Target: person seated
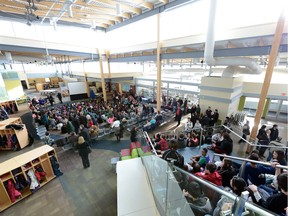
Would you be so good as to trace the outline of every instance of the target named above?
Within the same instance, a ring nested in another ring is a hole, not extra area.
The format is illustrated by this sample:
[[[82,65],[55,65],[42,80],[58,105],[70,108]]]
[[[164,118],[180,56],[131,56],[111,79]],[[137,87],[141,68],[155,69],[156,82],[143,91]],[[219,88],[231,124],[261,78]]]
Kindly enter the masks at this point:
[[[232,166],[232,161],[226,158],[222,161],[222,163],[218,171],[219,173],[222,177],[222,186],[225,187],[230,187],[230,181],[237,173],[236,169]]]
[[[156,123],[156,119],[155,118],[151,118],[151,119],[150,121],[151,125],[155,125]]]
[[[186,144],[190,147],[195,147],[199,145],[199,141],[198,136],[196,133],[192,133],[191,137],[189,141],[190,142]]]
[[[205,137],[204,140],[204,144],[212,144],[212,133],[209,131]]]
[[[158,133],[154,135],[153,139],[155,143],[158,143],[161,139],[161,135]]]
[[[257,186],[264,185],[266,184],[266,180],[265,173],[274,175],[275,173],[275,167],[277,163],[273,162],[269,164],[271,164],[271,166],[265,166],[263,165],[250,162],[245,165],[244,175],[243,177],[247,184],[251,183]],[[255,154],[257,153],[252,153],[249,158],[251,160],[259,161],[259,155]]]
[[[180,168],[182,168],[184,165],[184,157],[179,153],[177,151],[178,146],[176,141],[175,140],[171,140],[169,147],[169,149],[164,152],[162,156],[162,160],[163,159],[167,161],[171,162],[176,166]]]
[[[196,120],[196,122],[193,128],[193,131],[200,132],[202,128],[202,126],[199,121],[200,120]]]
[[[223,138],[223,133],[224,132],[220,131],[219,132],[213,135],[212,138],[212,144],[214,144],[218,145],[222,142],[220,141],[223,141],[224,137]]]
[[[201,155],[192,156],[190,159],[191,161],[190,165],[193,167],[194,164],[197,163],[201,166],[200,167],[204,169],[206,166],[210,161],[210,157],[209,157],[207,148],[203,148],[201,151]]]
[[[186,123],[185,124],[185,132],[187,133],[191,133],[193,128],[193,123],[191,122],[191,118],[188,117],[188,119]]]
[[[213,183],[218,186],[222,186],[222,176],[216,171],[217,167],[214,163],[208,162],[210,163],[206,164],[205,171],[203,172],[199,172],[195,174],[195,175],[208,181],[212,183]]]
[[[115,120],[114,115],[112,115],[107,119],[107,123],[111,125],[113,124],[114,120]]]
[[[54,145],[55,144],[55,140],[54,139],[50,137],[50,133],[48,132],[46,132],[44,137],[43,140],[44,144],[46,144],[50,146]]]
[[[284,215],[286,214],[288,190],[287,187],[288,178],[288,174],[286,173],[282,173],[277,176],[277,180],[279,189],[280,189],[280,193],[274,194],[272,195],[265,201],[262,197],[259,192],[259,188],[255,185],[249,185],[249,187],[253,192],[255,197],[260,205],[265,208],[277,214],[278,215]]]
[[[208,215],[211,213],[212,209],[212,207],[209,198],[205,196],[204,195],[200,186],[198,182],[193,181],[188,184],[186,189],[183,189],[183,193],[186,198],[188,203],[194,214],[194,215],[201,216]]]
[[[95,125],[94,125],[90,127],[89,130],[89,134],[91,139],[95,139],[97,137],[99,130],[97,126]]]
[[[177,142],[178,140],[178,148],[185,148],[186,147],[186,143],[185,140],[186,142],[185,136],[182,132],[179,136]]]
[[[215,153],[230,155],[232,153],[233,149],[233,142],[228,133],[224,133],[223,135],[223,139],[218,147],[216,144],[212,144],[212,148],[214,148]]]
[[[287,162],[285,158],[285,154],[284,151],[278,150],[274,150],[272,153],[272,157],[271,162],[276,162],[280,164],[280,165],[287,166]]]
[[[156,144],[155,148],[157,152],[157,153],[161,154],[161,152],[169,149],[169,146],[167,141],[165,135],[162,135],[160,141]]]
[[[161,113],[159,112],[161,111],[157,111],[157,114],[155,116],[156,121],[159,122],[157,121],[162,121],[163,119],[163,117]]]
[[[143,131],[146,131],[151,129],[151,122],[147,120],[146,124],[143,126]]]
[[[234,176],[230,181],[230,187],[232,190],[228,189],[230,188],[225,188],[225,190],[232,193],[236,196],[240,197],[242,194],[242,192],[247,191],[249,192],[249,196],[248,200],[251,201],[251,194],[248,189],[246,183],[244,179],[240,177]],[[223,215],[222,214],[222,212],[227,212],[230,216],[232,213],[232,211],[235,201],[231,199],[224,195],[222,195],[220,199],[217,203],[213,212],[213,216]]]

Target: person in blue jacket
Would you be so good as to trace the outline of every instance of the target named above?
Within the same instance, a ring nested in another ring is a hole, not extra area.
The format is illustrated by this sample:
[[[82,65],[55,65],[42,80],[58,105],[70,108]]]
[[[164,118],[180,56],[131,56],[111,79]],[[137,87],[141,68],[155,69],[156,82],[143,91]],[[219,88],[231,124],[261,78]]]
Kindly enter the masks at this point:
[[[254,163],[250,162],[252,163],[247,163],[245,167],[244,178],[245,182],[246,180],[247,185],[251,184],[251,183],[257,186],[264,185],[265,185],[266,181],[266,180],[265,174],[270,174],[275,175],[275,167],[277,163],[272,162],[271,165],[272,166],[266,166],[259,164]],[[256,153],[252,153],[250,157],[248,158],[251,160],[259,161],[259,157]]]

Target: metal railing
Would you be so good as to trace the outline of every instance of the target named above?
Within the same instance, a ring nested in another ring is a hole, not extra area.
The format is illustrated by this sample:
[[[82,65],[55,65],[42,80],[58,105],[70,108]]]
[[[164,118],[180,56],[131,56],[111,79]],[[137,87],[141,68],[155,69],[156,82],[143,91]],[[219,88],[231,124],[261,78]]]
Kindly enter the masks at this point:
[[[219,187],[215,186],[212,184],[192,174],[177,167],[173,167],[180,172],[184,173],[189,176],[190,176],[195,180],[202,185],[204,185],[209,188],[218,193],[225,196],[234,201],[235,201],[237,197],[231,193],[228,192]],[[271,216],[275,214],[269,213],[267,209],[263,209],[258,207],[251,203],[247,202],[245,202],[245,207],[262,216]],[[236,203],[237,207],[241,203]],[[236,206],[235,210],[236,209],[238,209]],[[233,215],[237,215],[239,214],[235,214]]]
[[[233,209],[241,209],[240,206],[244,205],[243,201],[233,194],[226,191],[221,188],[214,185],[192,174],[185,171],[178,167],[172,165],[158,157],[153,156],[143,157],[142,160],[143,164],[145,167],[149,181],[158,210],[163,215],[171,215],[171,212],[177,208],[182,208],[185,203],[187,204],[187,201],[185,197],[182,193],[182,188],[180,188],[178,183],[175,178],[174,172],[178,172],[182,173],[183,178],[190,179],[200,184],[201,188],[207,187],[208,191],[214,192],[218,195],[224,196],[233,201],[236,208]],[[249,210],[262,216],[271,216],[275,214],[271,213],[266,209],[261,208],[261,207],[248,202],[244,201],[246,210]],[[243,212],[240,210],[239,212],[233,211],[234,215],[245,215],[247,211]],[[213,196],[217,204],[219,196]],[[178,195],[182,194],[181,199]],[[191,211],[189,204],[189,211]],[[175,195],[178,198],[174,198]]]
[[[232,133],[239,138],[245,141],[248,145],[258,147],[272,148],[287,149],[288,149],[288,147],[287,146],[283,146],[269,145],[260,145],[252,143],[247,140],[242,138],[242,136],[241,136],[232,130],[228,127],[224,125],[222,125],[225,129]],[[258,139],[255,139],[255,141],[256,143]]]
[[[251,160],[246,158],[242,158],[233,156],[225,155],[214,153],[213,157],[212,158],[213,163],[216,155],[217,156],[230,159],[243,161],[248,162],[254,163],[256,164],[260,164],[268,166],[273,166],[268,162],[259,161]],[[278,165],[274,166],[277,168],[286,169],[288,170],[288,166]]]
[[[151,140],[147,132],[145,131],[143,131],[143,136],[144,138],[148,143],[152,149],[152,151],[157,157],[157,153]]]

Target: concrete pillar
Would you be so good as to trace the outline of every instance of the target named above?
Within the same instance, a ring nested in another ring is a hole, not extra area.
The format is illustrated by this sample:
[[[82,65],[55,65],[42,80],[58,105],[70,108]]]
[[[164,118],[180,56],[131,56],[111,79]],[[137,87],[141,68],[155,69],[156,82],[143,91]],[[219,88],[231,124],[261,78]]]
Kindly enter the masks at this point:
[[[238,110],[239,111],[243,111],[245,105],[246,97],[247,96],[241,96],[239,101]]]
[[[240,98],[242,95],[243,77],[227,78],[217,77],[213,77],[203,77],[201,81],[200,90],[200,95],[199,95],[201,111],[203,114],[210,105],[212,110],[218,109],[219,115],[219,119],[224,120],[226,116],[230,116],[231,114],[235,114],[238,110]]]

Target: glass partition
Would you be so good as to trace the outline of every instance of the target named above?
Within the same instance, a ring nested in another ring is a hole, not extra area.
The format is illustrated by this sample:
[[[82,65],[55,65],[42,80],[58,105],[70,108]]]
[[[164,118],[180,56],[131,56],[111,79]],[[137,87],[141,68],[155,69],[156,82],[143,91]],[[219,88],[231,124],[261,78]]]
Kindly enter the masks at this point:
[[[172,216],[215,215],[251,215],[272,216],[273,214],[266,210],[249,202],[246,202],[242,197],[237,197],[232,193],[227,191],[223,188],[218,187],[183,170],[170,164],[166,161],[156,156],[149,156],[141,158],[146,170],[154,197],[156,205],[161,216],[162,215]]]

